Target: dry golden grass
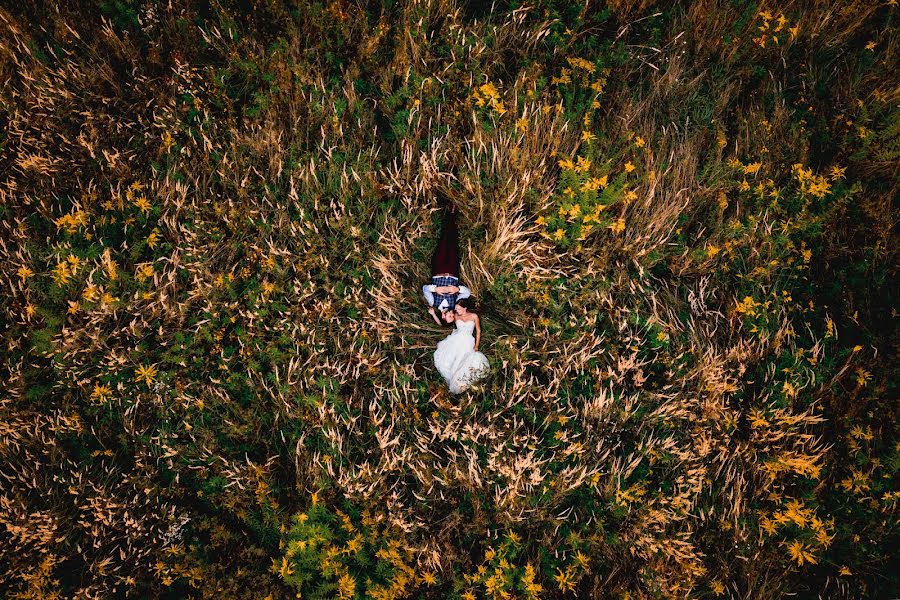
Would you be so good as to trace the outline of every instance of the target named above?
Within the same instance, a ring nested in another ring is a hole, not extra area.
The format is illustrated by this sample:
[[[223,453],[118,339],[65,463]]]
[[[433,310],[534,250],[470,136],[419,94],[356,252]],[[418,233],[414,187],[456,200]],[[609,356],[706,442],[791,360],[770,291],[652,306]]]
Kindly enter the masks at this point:
[[[894,340],[876,328],[891,312],[877,297],[895,271],[896,119],[896,35],[877,20],[895,9],[872,4],[790,3],[753,10],[730,3],[701,2],[677,9],[646,1],[572,7],[539,2],[508,10],[434,0],[401,3],[388,11],[352,4],[236,6],[181,7],[109,5],[99,17],[62,7],[55,17],[34,8],[0,8],[0,89],[7,134],[0,149],[0,251],[4,347],[0,392],[1,590],[10,597],[309,597],[351,597],[341,585],[382,597],[499,598],[515,584],[517,597],[778,597],[790,593],[847,598],[883,592],[895,518],[893,425],[877,414],[890,394]],[[465,395],[451,396],[432,369],[432,348],[446,332],[427,319],[421,296],[441,195],[457,204],[462,228],[462,277],[480,300],[491,376]],[[298,537],[305,519],[322,528],[318,542]],[[826,274],[857,283],[846,295],[834,290]],[[864,547],[854,538],[872,530],[883,538]],[[336,520],[319,523],[313,507],[328,507]],[[872,63],[860,72],[844,48]]]

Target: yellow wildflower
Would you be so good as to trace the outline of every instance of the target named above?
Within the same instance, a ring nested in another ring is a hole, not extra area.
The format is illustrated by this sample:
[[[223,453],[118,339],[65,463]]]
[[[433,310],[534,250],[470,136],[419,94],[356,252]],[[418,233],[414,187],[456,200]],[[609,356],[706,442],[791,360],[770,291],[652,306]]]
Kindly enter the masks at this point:
[[[54,279],[56,280],[57,284],[61,286],[67,284],[72,275],[68,263],[65,261],[60,261],[53,270]]]
[[[788,547],[788,550],[791,557],[800,567],[805,563],[816,564],[816,558],[809,550],[806,544],[803,543],[798,540],[794,540]]]
[[[82,294],[83,298],[88,301],[94,301],[98,296],[98,288],[92,283],[86,286]]]
[[[564,572],[559,568],[557,568],[557,574],[553,577],[562,592],[575,590],[575,582],[573,578],[573,575],[569,569]]]
[[[161,235],[161,231],[157,228],[153,228],[155,229],[148,235],[147,240],[147,244],[151,249],[155,249]]]
[[[587,569],[589,563],[588,559],[580,550],[576,550],[574,557],[575,561],[583,568]]]
[[[859,387],[865,387],[867,383],[872,377],[872,373],[862,368],[856,368],[857,376],[856,380]]]
[[[149,387],[153,382],[157,373],[155,365],[140,365],[135,372],[135,381],[144,381]]]
[[[154,270],[152,264],[146,264],[138,267],[137,278],[140,281],[149,278],[154,274]]]
[[[551,77],[551,84],[555,85],[566,84],[571,83],[570,70],[565,68],[561,70],[561,77]]]
[[[352,598],[355,596],[356,586],[356,581],[349,573],[345,573],[339,580],[338,585],[338,596],[340,600],[344,600]]]
[[[594,64],[582,58],[573,58],[569,57],[571,58],[567,58],[567,62],[573,67],[581,69],[589,73],[595,72],[596,68]]]
[[[107,385],[101,385],[97,383],[94,388],[92,392],[90,397],[91,401],[98,403],[102,403],[106,401],[111,394],[111,388]]]
[[[495,99],[499,98],[499,93],[496,87],[490,82],[488,82],[482,85],[481,85],[479,89],[484,96],[491,99]]]
[[[145,196],[141,196],[133,201],[134,206],[140,210],[146,215],[151,210],[151,204]]]

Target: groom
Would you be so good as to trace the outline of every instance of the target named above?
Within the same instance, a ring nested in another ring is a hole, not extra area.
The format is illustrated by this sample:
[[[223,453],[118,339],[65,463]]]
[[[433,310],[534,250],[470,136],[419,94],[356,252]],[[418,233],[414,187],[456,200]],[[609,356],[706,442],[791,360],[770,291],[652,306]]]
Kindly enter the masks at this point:
[[[436,311],[444,312],[448,310],[454,311],[457,300],[469,297],[471,293],[469,288],[460,284],[459,280],[458,233],[456,218],[456,206],[451,202],[445,200],[444,204],[442,231],[432,260],[431,271],[431,283],[423,286],[423,294],[429,306],[428,311],[439,326],[441,322]]]

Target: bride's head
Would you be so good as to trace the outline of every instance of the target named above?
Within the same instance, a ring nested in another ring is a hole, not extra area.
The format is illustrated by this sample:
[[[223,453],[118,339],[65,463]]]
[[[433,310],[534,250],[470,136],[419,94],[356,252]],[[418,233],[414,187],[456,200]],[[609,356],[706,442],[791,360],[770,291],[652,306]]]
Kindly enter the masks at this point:
[[[455,311],[457,315],[464,315],[468,313],[475,313],[476,309],[474,300],[470,297],[466,297],[457,301],[455,307]]]

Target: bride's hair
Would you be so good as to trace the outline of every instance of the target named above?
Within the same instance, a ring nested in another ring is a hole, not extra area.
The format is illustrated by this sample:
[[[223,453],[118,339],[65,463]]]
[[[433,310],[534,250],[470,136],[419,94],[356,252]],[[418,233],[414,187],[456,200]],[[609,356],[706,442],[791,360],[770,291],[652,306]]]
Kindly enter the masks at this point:
[[[456,304],[464,307],[469,312],[475,313],[477,309],[477,304],[475,300],[471,296],[469,297],[457,300]]]

